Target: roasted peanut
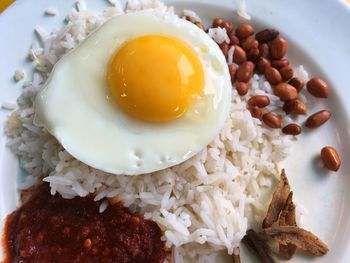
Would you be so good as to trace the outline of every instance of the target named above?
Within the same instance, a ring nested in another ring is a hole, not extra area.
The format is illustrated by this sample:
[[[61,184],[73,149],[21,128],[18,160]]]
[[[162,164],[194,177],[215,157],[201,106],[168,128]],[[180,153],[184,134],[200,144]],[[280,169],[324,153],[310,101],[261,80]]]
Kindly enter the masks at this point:
[[[262,57],[260,57],[256,65],[257,67],[258,72],[262,74],[264,74],[266,69],[266,68],[270,67],[270,63],[266,58]]]
[[[259,44],[258,48],[259,50],[260,56],[266,58],[270,57],[269,56],[269,46],[265,43],[261,43],[263,44]]]
[[[329,120],[332,114],[328,111],[326,110],[322,110],[312,115],[306,120],[305,125],[308,128],[316,128],[322,125]]]
[[[258,48],[258,43],[253,37],[249,37],[241,41],[241,47],[246,51],[247,51],[253,48]]]
[[[248,105],[253,107],[256,106],[260,108],[263,108],[269,105],[270,104],[270,100],[268,96],[262,95],[254,95],[256,96],[252,96],[247,102]]]
[[[273,59],[281,59],[286,55],[288,48],[288,42],[284,39],[280,37],[276,37],[271,43],[270,51]]]
[[[247,23],[243,23],[239,25],[236,30],[236,35],[239,39],[243,39],[247,38],[252,35],[253,35],[255,31],[253,27],[249,24]]]
[[[290,114],[292,113],[304,115],[307,114],[307,107],[304,102],[298,99],[295,100],[287,101],[286,101],[283,107],[283,110],[287,113],[285,114]]]
[[[281,74],[280,74],[278,70],[270,66],[265,69],[265,73],[264,74],[266,79],[271,85],[275,85],[280,83],[282,80]]]
[[[305,115],[307,114],[307,107],[305,103],[301,100],[300,99],[296,99],[294,103],[295,105],[294,113],[296,114]]]
[[[228,52],[230,48],[229,44],[228,44],[225,42],[224,42],[219,45],[219,46],[222,52],[227,59],[228,56]]]
[[[292,123],[293,124],[289,124],[285,126],[282,130],[283,133],[289,135],[293,135],[295,136],[300,134],[301,132],[301,127],[299,125]]]
[[[240,96],[245,96],[247,94],[248,90],[248,84],[244,82],[236,82],[235,85],[237,91]]]
[[[228,35],[228,36],[232,35],[234,26],[232,22],[230,21],[224,21],[223,26],[223,28],[225,28]]]
[[[262,117],[263,122],[269,127],[274,129],[281,128],[281,116],[273,112],[271,112],[264,114]]]
[[[234,35],[231,35],[230,38],[230,44],[233,45],[239,45],[240,43],[239,39]]]
[[[266,29],[259,32],[255,35],[255,38],[261,43],[265,43],[274,40],[279,34],[279,32],[273,29]]]
[[[237,70],[236,75],[236,80],[239,82],[244,82],[248,83],[251,78],[252,77],[255,65],[253,63],[249,61],[246,61],[242,63]]]
[[[246,52],[239,46],[238,45],[234,46],[235,49],[234,50],[233,61],[238,64],[239,64],[247,60],[247,57]]]
[[[221,18],[216,18],[214,19],[212,24],[214,28],[218,27],[225,28],[228,35],[230,36],[233,32],[233,23],[230,21],[225,20]]]
[[[237,70],[235,65],[233,64],[231,64],[228,66],[231,79],[231,80],[232,85],[235,81],[235,77],[236,71]]]
[[[252,106],[247,109],[250,111],[252,117],[255,118],[260,119],[261,121],[262,115],[262,111],[259,107],[255,106]]]
[[[278,85],[274,87],[274,94],[279,97],[282,101],[287,101],[294,100],[298,97],[298,93],[296,89],[292,86],[286,83],[279,83]]]
[[[282,59],[278,60],[272,60],[271,63],[272,66],[277,69],[280,69],[286,66],[289,66],[289,61],[286,59]]]
[[[312,95],[319,98],[328,98],[329,92],[329,87],[326,82],[321,79],[317,77],[310,79],[307,83],[307,89],[311,95]]]
[[[289,84],[296,88],[299,93],[303,88],[304,86],[304,81],[301,79],[297,77],[293,77],[293,78],[289,80],[288,84]]]
[[[292,68],[288,66],[284,66],[286,67],[281,68],[279,71],[282,77],[283,82],[284,81],[287,81],[292,78],[294,73]]]
[[[292,101],[286,101],[283,106],[283,108],[282,108],[287,115],[288,115],[294,112],[295,108],[295,105],[294,100],[290,100]]]
[[[337,152],[333,147],[328,146],[321,149],[321,158],[326,168],[327,168],[332,171],[338,171],[340,167],[341,163],[340,157],[339,156]]]
[[[212,23],[212,25],[214,28],[219,27],[224,23],[224,20],[221,18],[215,18]]]
[[[259,49],[257,48],[252,48],[248,50],[247,53],[247,58],[249,61],[256,62],[258,60],[259,56]]]

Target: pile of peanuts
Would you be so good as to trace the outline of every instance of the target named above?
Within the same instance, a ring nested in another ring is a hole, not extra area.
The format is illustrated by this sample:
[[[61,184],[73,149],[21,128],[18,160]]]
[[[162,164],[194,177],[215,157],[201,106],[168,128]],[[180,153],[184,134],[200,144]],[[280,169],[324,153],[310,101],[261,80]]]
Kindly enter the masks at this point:
[[[240,24],[235,30],[232,22],[221,18],[215,18],[212,23],[212,28],[225,28],[231,43],[224,42],[218,45],[227,59],[231,47],[234,46],[233,63],[228,65],[232,84],[236,89],[239,96],[245,96],[248,92],[249,88],[248,84],[255,72],[265,75],[266,80],[272,85],[274,94],[284,103],[283,109],[286,114],[306,115],[308,110],[306,104],[299,98],[299,94],[304,88],[305,84],[303,80],[295,76],[289,61],[285,56],[288,50],[288,42],[280,36],[279,32],[273,29],[265,29],[255,34],[255,30],[252,25],[245,23]],[[282,116],[272,111],[268,112],[263,109],[271,103],[269,97],[264,95],[256,95],[249,98],[247,102],[247,107],[253,117],[262,120],[270,129],[281,129],[284,134],[296,136],[300,134],[302,130],[301,126],[295,123],[290,123],[282,128]],[[329,92],[329,85],[318,76],[309,80],[306,84],[307,91],[313,96],[317,98],[328,98]],[[334,148],[328,146],[321,149],[321,158],[324,164],[329,170],[336,171],[339,169],[341,162],[338,154]],[[308,117],[304,124],[305,128],[312,129],[318,128],[329,120],[332,114],[327,110],[321,110]],[[205,28],[201,23],[192,21],[199,27],[205,31]],[[191,17],[186,17],[187,20],[191,21]]]

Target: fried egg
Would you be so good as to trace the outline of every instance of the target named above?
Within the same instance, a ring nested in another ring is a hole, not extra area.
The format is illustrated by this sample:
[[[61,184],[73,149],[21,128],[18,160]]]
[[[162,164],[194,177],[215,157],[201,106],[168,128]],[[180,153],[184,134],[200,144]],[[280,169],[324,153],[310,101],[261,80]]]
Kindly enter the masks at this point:
[[[93,167],[109,173],[135,175],[153,172],[178,164],[190,158],[208,145],[218,134],[229,114],[231,102],[231,82],[225,58],[218,46],[206,33],[191,23],[172,15],[143,12],[120,15],[108,21],[76,48],[58,61],[45,85],[38,95],[35,102],[35,123],[46,128],[64,147],[75,158]]]

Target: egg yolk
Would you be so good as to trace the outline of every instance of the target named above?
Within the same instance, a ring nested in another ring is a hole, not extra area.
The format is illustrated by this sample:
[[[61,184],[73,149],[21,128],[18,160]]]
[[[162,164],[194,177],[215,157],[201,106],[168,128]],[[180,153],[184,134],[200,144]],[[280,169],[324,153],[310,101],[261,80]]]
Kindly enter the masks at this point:
[[[204,85],[204,77],[202,65],[195,51],[187,44],[175,38],[161,35],[146,35],[129,41],[116,51],[113,56],[108,67],[108,84],[113,97],[121,108],[131,115],[137,118],[145,121],[158,122],[170,121],[180,117],[190,108],[194,98],[201,95]]]

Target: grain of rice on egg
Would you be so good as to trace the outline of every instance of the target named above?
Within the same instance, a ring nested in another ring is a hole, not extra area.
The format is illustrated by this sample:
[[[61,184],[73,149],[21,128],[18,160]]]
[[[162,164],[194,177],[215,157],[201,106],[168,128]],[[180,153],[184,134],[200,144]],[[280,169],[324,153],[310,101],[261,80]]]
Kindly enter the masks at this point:
[[[166,247],[172,250],[172,256],[179,260],[185,257],[194,262],[214,262],[219,250],[227,250],[231,255],[245,234],[248,228],[261,222],[268,205],[260,202],[260,194],[275,183],[274,175],[278,173],[278,163],[288,155],[292,141],[290,137],[282,135],[281,130],[269,130],[264,128],[260,120],[252,118],[246,106],[246,100],[233,91],[230,115],[220,133],[206,148],[190,159],[178,165],[158,172],[132,177],[121,175],[116,176],[94,169],[75,159],[45,130],[34,125],[33,121],[34,115],[33,101],[56,62],[70,50],[78,45],[92,32],[110,18],[123,13],[121,9],[112,7],[102,12],[92,12],[85,7],[83,1],[79,1],[78,7],[67,16],[68,24],[50,34],[46,34],[42,46],[34,45],[30,53],[35,61],[40,73],[35,73],[32,81],[24,86],[23,91],[18,100],[18,109],[12,113],[7,123],[6,132],[9,138],[8,145],[19,157],[21,166],[30,174],[21,186],[25,188],[37,183],[37,178],[44,176],[44,181],[49,182],[52,194],[58,193],[65,198],[83,197],[95,192],[99,200],[116,197],[133,210],[156,222],[163,231]],[[250,88],[247,98],[254,95],[269,95],[271,102],[270,107],[281,107],[278,97],[270,94],[271,87],[262,76],[254,75],[249,84]],[[133,1],[127,5],[125,12],[136,12],[142,10],[154,10],[164,13],[174,13],[173,9],[160,1]],[[215,38],[225,42],[227,36],[215,31]],[[107,202],[103,202],[100,212],[106,209]],[[300,74],[305,74],[304,69],[299,69]]]

